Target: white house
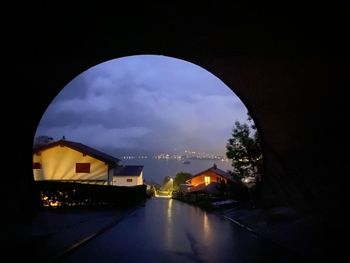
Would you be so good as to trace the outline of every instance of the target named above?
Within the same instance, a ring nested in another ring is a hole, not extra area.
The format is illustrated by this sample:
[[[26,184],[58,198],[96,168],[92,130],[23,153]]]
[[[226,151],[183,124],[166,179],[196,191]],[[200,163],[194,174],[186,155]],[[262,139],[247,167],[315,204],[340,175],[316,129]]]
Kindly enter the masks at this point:
[[[113,180],[112,184],[114,185],[123,186],[131,186],[142,185],[143,183],[143,166],[137,165],[126,165],[128,166],[123,166],[119,167],[114,170]]]
[[[64,140],[60,140],[34,149],[33,156],[33,172],[34,180],[49,180],[84,183],[107,185],[131,185],[142,184],[142,172],[141,175],[141,184],[139,180],[133,180],[132,184],[125,184],[118,180],[113,180],[117,171],[120,171],[119,159],[80,143]]]

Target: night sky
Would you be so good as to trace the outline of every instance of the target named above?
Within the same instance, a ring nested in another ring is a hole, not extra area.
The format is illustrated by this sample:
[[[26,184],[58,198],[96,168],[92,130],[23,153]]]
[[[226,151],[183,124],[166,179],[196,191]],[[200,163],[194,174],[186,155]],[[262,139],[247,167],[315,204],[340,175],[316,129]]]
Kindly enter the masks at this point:
[[[164,56],[143,55],[127,57],[111,60],[93,67],[79,75],[66,85],[53,101],[44,114],[37,129],[36,136],[45,135],[50,136],[57,140],[64,136],[68,140],[80,142],[112,154],[178,152],[190,150],[224,154],[226,143],[231,134],[232,128],[235,121],[246,122],[247,116],[247,110],[239,98],[219,79],[206,70],[194,64],[181,60]]]

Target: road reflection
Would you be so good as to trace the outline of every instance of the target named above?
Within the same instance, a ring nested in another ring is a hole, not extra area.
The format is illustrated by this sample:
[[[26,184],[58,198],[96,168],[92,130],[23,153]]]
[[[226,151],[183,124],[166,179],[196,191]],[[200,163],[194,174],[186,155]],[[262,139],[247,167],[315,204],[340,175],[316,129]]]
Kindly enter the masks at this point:
[[[132,215],[126,218],[110,230],[87,244],[78,249],[65,258],[64,262],[179,262],[183,263],[192,262],[296,262],[295,258],[282,249],[257,238],[249,232],[213,214],[208,213],[194,206],[176,200],[160,198],[162,199],[152,199],[146,202],[145,206],[140,208]]]
[[[174,228],[170,226],[172,226],[172,216],[173,210],[172,206],[173,202],[173,199],[167,199],[167,214],[166,219],[167,217],[167,223],[165,226],[165,240],[167,248],[170,249],[173,245],[173,236]]]

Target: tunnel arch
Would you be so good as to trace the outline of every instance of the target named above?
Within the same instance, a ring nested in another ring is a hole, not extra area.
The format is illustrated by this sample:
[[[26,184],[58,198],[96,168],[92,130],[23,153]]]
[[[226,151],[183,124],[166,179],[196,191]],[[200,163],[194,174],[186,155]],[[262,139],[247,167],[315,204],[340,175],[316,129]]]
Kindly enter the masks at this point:
[[[269,60],[267,64],[264,58],[252,58],[240,57],[233,59],[227,59],[203,56],[204,57],[194,57],[187,54],[176,53],[176,56],[172,55],[166,55],[170,57],[175,57],[194,64],[208,71],[226,84],[240,99],[244,104],[250,113],[257,127],[262,140],[262,146],[264,158],[264,192],[263,196],[266,203],[276,202],[276,195],[279,202],[303,207],[306,203],[305,198],[313,198],[308,190],[303,183],[298,181],[295,177],[299,175],[291,167],[288,171],[288,165],[279,152],[266,136],[269,131],[261,117],[260,109],[262,104],[260,100],[255,99],[262,96],[255,87],[260,85],[259,81],[265,82],[263,71],[271,74],[272,69],[277,71],[272,73],[280,78],[281,71],[287,75],[290,66],[287,58]],[[56,66],[56,74],[60,74],[53,84],[54,89],[45,100],[45,104],[40,109],[37,116],[41,116],[50,103],[64,86],[76,76],[92,67],[112,59],[110,57],[106,60],[100,58],[104,56],[94,56],[90,61],[80,61],[77,66],[74,63],[64,68]],[[130,53],[117,56],[119,57],[129,57]],[[39,125],[40,118],[35,121]],[[276,128],[276,126],[273,122],[272,126]],[[60,82],[64,85],[59,86]],[[154,52],[155,55],[160,52]]]
[[[146,57],[154,59],[158,59],[154,61],[152,59],[153,64],[156,61],[170,63],[171,66],[174,63],[179,64],[178,66],[187,67],[189,69],[200,69],[201,75],[198,74],[198,77],[206,75],[210,76],[210,79],[217,79],[216,83],[218,91],[225,89],[232,90],[232,100],[235,100],[235,103],[241,104],[245,109],[244,116],[240,115],[241,118],[238,120],[242,123],[246,123],[248,115],[246,114],[249,112],[254,124],[257,128],[257,132],[259,133],[260,140],[263,141],[260,134],[258,126],[254,119],[254,113],[250,112],[246,105],[244,103],[239,96],[235,94],[234,88],[229,87],[219,78],[214,74],[206,69],[200,66],[189,61],[177,58],[164,55],[142,54],[137,55],[125,56],[116,58],[106,61],[104,61],[96,65],[91,66],[87,69],[80,73],[72,79],[66,82],[67,84],[60,89],[54,97],[51,102],[52,103],[55,99],[59,99],[61,94],[68,86],[70,84],[79,77],[84,77],[89,75],[89,71],[92,72],[95,70],[105,67],[109,64],[116,63],[122,64],[136,58],[136,59]],[[231,134],[235,119],[231,124],[230,122],[231,127],[230,132],[227,137],[224,138],[226,142]],[[41,120],[42,120],[50,106],[50,104],[42,114]],[[154,68],[157,72],[159,66],[154,66]],[[70,91],[74,93],[73,86]],[[149,69],[153,69],[151,65]],[[36,136],[41,135],[37,133]],[[145,68],[146,71],[149,68]],[[117,67],[118,64],[114,65]],[[57,135],[56,133],[56,138],[58,138]],[[137,74],[133,73],[137,76]]]
[[[167,2],[157,6],[132,3],[131,9],[86,3],[83,8],[81,4],[64,5],[37,2],[23,5],[12,5],[4,18],[8,26],[4,32],[5,75],[4,96],[12,104],[3,103],[4,133],[3,138],[4,150],[7,155],[4,173],[4,219],[13,228],[22,225],[25,217],[33,213],[35,189],[32,184],[32,146],[34,134],[43,113],[54,97],[71,79],[92,66],[114,58],[138,54],[164,54],[191,62],[208,70],[225,82],[227,86],[236,88],[235,92],[249,109],[264,138],[266,188],[265,198],[279,200],[301,209],[311,210],[327,222],[321,236],[327,245],[327,250],[331,247],[330,258],[342,258],[341,249],[345,248],[342,231],[346,229],[345,210],[348,204],[348,164],[347,155],[341,154],[348,144],[337,127],[347,121],[348,99],[344,92],[348,87],[348,53],[347,24],[348,16],[347,9],[330,5],[290,6],[276,10],[276,6],[256,5],[242,8],[237,4],[207,6],[203,4],[190,8],[174,2]],[[12,236],[11,228],[7,227],[3,238],[6,245]],[[132,14],[126,10],[136,10]]]
[[[306,127],[311,127],[310,131],[316,131],[312,126],[316,122],[307,123],[310,119],[309,115],[304,112],[309,110],[308,101],[313,97],[314,91],[328,82],[327,77],[328,65],[320,65],[317,58],[307,59],[307,64],[300,68],[287,55],[274,58],[264,56],[258,57],[249,57],[244,56],[223,58],[214,54],[199,57],[189,55],[181,50],[177,52],[171,52],[167,55],[188,61],[206,69],[219,78],[229,87],[235,87],[234,93],[238,95],[249,110],[263,138],[265,162],[267,178],[267,188],[266,198],[276,200],[276,195],[280,201],[298,206],[317,207],[322,209],[321,203],[325,202],[324,196],[318,194],[319,186],[323,189],[322,185],[316,186],[313,180],[317,180],[313,171],[312,175],[302,159],[307,158],[311,153],[306,147],[311,135]],[[73,63],[66,66],[63,71],[61,67],[56,68],[56,74],[64,73],[57,79],[66,84],[74,76],[97,64],[110,59],[101,55],[92,57],[90,61],[82,61],[77,65]],[[321,80],[312,72],[323,72],[326,79]],[[56,93],[63,85],[52,83]],[[127,52],[113,57],[127,57],[131,54]],[[316,104],[314,109],[320,109],[321,104]],[[151,54],[160,54],[155,49]],[[312,79],[307,79],[309,75],[310,72]],[[300,63],[306,60],[302,58]],[[303,134],[306,128],[307,134]],[[304,153],[301,158],[300,152]],[[50,99],[45,102],[49,102],[54,96]],[[325,80],[324,84],[320,82]]]
[[[325,118],[341,123],[346,111],[344,96],[340,95],[345,87],[345,78],[347,41],[343,40],[345,9],[331,23],[333,27],[321,27],[326,23],[320,20],[322,12],[317,16],[313,9],[302,11],[299,23],[290,23],[300,11],[297,7],[276,13],[262,6],[245,9],[249,13],[241,12],[239,6],[227,8],[223,6],[197,6],[193,10],[187,7],[182,9],[175,3],[167,3],[164,10],[159,6],[150,8],[144,7],[136,12],[131,24],[127,14],[116,13],[116,8],[109,9],[87,4],[83,13],[79,4],[71,7],[44,5],[15,6],[13,29],[9,30],[11,45],[5,47],[9,54],[9,82],[21,92],[31,91],[31,96],[18,96],[18,90],[14,88],[8,91],[20,107],[27,109],[26,126],[28,132],[19,139],[17,147],[23,147],[27,150],[24,154],[13,153],[25,166],[19,168],[22,175],[21,186],[26,194],[30,193],[31,163],[27,157],[31,154],[32,140],[42,114],[54,97],[67,82],[90,67],[114,58],[140,54],[164,54],[191,62],[206,69],[225,82],[228,87],[235,87],[235,92],[247,106],[264,139],[265,164],[273,199],[284,200],[288,203],[319,210],[329,216],[329,206],[335,211],[340,210],[345,199],[346,187],[335,180],[328,180],[330,174],[343,174],[346,169],[343,159],[329,156],[329,151],[339,151],[338,145],[342,143],[333,129],[324,125]],[[23,126],[17,122],[22,116],[18,114],[8,122],[14,129],[23,130]],[[23,204],[17,199],[14,206],[18,211]],[[309,24],[311,13],[319,23]],[[323,139],[330,136],[337,138],[333,143]],[[327,11],[335,15],[339,12],[327,6]],[[305,37],[315,30],[313,37]],[[334,107],[323,107],[330,104]],[[11,201],[8,207],[12,209]]]

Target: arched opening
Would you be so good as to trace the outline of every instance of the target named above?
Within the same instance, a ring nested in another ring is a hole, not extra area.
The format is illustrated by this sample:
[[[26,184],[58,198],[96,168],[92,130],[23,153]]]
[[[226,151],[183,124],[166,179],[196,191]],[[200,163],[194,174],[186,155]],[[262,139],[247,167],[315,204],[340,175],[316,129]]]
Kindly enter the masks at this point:
[[[206,70],[192,63],[171,57],[150,55],[139,55],[119,58],[99,64],[85,71],[68,83],[53,100],[46,110],[38,126],[34,142],[35,149],[33,170],[35,181],[54,181],[127,186],[140,185],[145,180],[154,184],[149,186],[161,185],[164,177],[169,176],[175,178],[178,173],[187,173],[191,176],[198,175],[196,179],[175,181],[178,192],[180,189],[179,184],[190,184],[192,193],[203,192],[203,188],[216,190],[207,193],[218,198],[217,185],[235,182],[252,191],[256,185],[260,186],[262,173],[262,150],[255,124],[241,100],[222,81]],[[114,165],[125,167],[124,172],[136,165],[141,169],[143,178],[129,178],[117,176],[116,168],[109,166],[103,169],[101,161],[107,164],[113,157],[121,159]],[[231,195],[233,191],[228,190],[220,197]],[[69,148],[79,153],[63,153]],[[213,174],[205,176],[202,172]]]
[[[297,207],[311,209],[327,221],[327,227],[321,227],[322,239],[328,241],[324,248],[335,247],[329,255],[343,257],[338,248],[345,245],[340,241],[342,227],[346,225],[344,215],[346,204],[347,188],[344,182],[348,171],[345,155],[341,154],[344,142],[338,131],[328,122],[343,123],[346,111],[344,91],[347,77],[345,55],[347,51],[345,9],[323,6],[308,8],[290,7],[281,9],[277,12],[264,6],[249,6],[249,12],[241,12],[240,8],[218,5],[201,5],[191,9],[166,2],[164,12],[160,5],[155,8],[147,3],[147,8],[139,8],[130,24],[129,14],[121,15],[117,9],[85,5],[86,11],[82,12],[82,5],[72,6],[44,5],[40,4],[14,7],[13,28],[8,29],[10,42],[5,50],[11,63],[6,67],[12,73],[8,75],[9,96],[22,111],[6,114],[7,131],[9,158],[6,163],[5,192],[7,197],[4,210],[8,212],[9,222],[22,224],[22,219],[33,207],[29,204],[32,199],[32,140],[41,116],[51,101],[68,81],[92,66],[110,59],[139,53],[166,54],[186,60],[202,66],[220,78],[238,94],[246,104],[264,138],[264,152],[266,171],[264,183],[272,190],[264,195]],[[14,136],[13,130],[23,131],[25,127],[30,131]],[[10,109],[5,103],[5,114]],[[30,90],[31,96],[22,96]],[[6,229],[10,234],[15,227]],[[3,236],[6,244],[8,234]],[[326,19],[324,14],[335,19]],[[329,233],[322,235],[327,228]]]

